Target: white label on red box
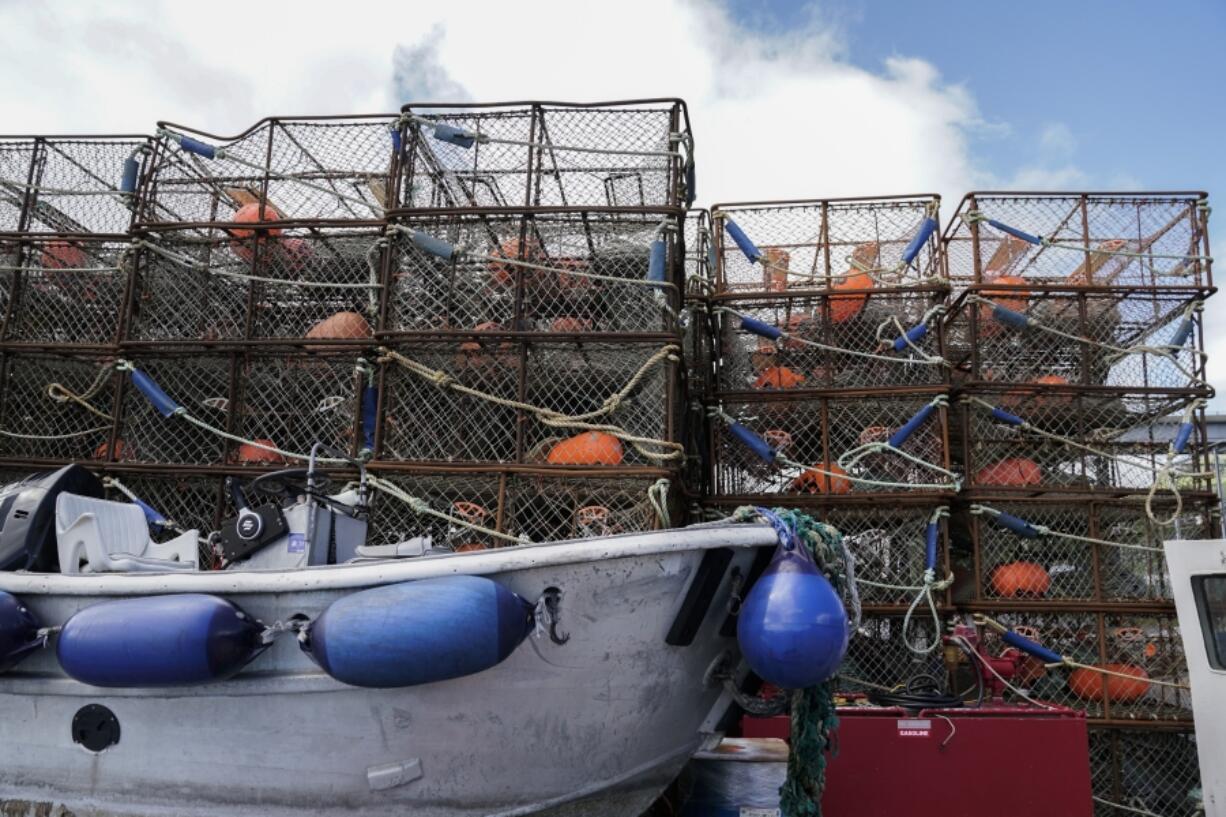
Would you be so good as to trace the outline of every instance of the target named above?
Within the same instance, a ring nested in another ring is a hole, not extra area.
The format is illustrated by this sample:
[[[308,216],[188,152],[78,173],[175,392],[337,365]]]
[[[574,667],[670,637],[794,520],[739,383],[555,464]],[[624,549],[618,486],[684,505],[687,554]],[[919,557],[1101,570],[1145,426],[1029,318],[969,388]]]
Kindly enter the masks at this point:
[[[932,722],[928,719],[897,719],[898,736],[903,737],[929,737],[931,733]]]
[[[781,817],[781,810],[777,808],[766,808],[742,806],[739,811],[739,817]]]

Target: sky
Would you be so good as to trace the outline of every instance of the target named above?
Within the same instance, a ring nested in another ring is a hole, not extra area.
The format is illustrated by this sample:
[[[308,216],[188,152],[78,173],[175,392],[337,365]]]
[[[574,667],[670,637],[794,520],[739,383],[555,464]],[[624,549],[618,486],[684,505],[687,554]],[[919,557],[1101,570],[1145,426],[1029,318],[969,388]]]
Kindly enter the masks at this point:
[[[700,202],[937,191],[944,197],[943,217],[951,217],[962,194],[973,189],[1226,190],[1226,164],[1216,152],[1226,120],[1226,4],[1217,0],[1031,0],[1025,4],[987,1],[835,0],[625,0],[602,4],[555,0],[470,0],[452,3],[260,2],[27,2],[0,0],[0,99],[7,133],[149,132],[160,118],[221,134],[237,133],[265,115],[391,112],[407,101],[546,99],[581,101],[667,96],[687,98],[695,129]],[[1226,378],[1226,298],[1211,301],[1206,320],[1212,379]],[[1226,258],[1222,226],[1215,244]]]

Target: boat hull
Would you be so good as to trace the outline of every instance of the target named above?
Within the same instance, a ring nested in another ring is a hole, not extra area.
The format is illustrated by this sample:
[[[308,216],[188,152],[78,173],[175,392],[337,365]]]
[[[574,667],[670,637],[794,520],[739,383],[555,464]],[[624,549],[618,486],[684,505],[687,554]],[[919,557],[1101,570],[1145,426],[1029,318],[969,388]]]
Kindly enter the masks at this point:
[[[560,630],[571,636],[564,645],[532,636],[500,665],[464,678],[402,689],[358,689],[328,678],[286,636],[229,681],[184,689],[101,689],[74,682],[60,671],[50,650],[42,652],[0,678],[0,797],[6,813],[56,813],[56,807],[78,815],[164,815],[311,814],[414,815],[418,817],[466,817],[470,815],[635,815],[648,806],[696,750],[716,739],[717,723],[730,703],[718,687],[703,682],[709,666],[734,646],[734,639],[721,635],[734,567],[746,574],[756,548],[769,543],[768,533],[747,525],[734,533],[700,536],[694,528],[653,549],[651,535],[426,559],[373,574],[374,568],[330,568],[330,574],[309,571],[296,590],[283,574],[233,576],[230,590],[221,594],[264,622],[288,621],[295,615],[317,616],[330,602],[356,589],[397,581],[409,566],[420,577],[464,571],[489,576],[530,601],[550,587],[562,589]],[[691,644],[673,647],[665,641],[702,561],[716,548],[732,553]],[[47,624],[60,624],[77,610],[112,597],[52,581],[41,594],[10,576],[1,578]],[[91,703],[106,706],[120,723],[119,741],[96,754],[73,742],[70,725],[76,712]],[[195,576],[176,576],[146,583],[154,592],[169,592]]]

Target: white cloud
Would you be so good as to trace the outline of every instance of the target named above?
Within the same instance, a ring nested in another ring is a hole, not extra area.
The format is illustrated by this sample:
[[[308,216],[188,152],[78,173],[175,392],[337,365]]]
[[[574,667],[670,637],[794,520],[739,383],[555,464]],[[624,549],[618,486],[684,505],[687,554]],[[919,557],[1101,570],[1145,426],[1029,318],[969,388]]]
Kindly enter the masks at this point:
[[[1065,123],[1049,123],[1041,130],[1038,143],[1041,154],[1049,157],[1062,158],[1067,158],[1075,152],[1077,145],[1077,141],[1071,129]]]
[[[392,111],[404,100],[400,91],[437,98],[594,100],[679,95],[688,99],[696,133],[701,201],[936,191],[954,198],[985,177],[973,168],[966,133],[981,124],[972,97],[964,88],[943,83],[935,67],[919,59],[893,58],[875,72],[849,65],[838,29],[812,13],[805,24],[770,35],[738,26],[722,6],[678,0],[630,0],[615,4],[584,4],[547,0],[532,3],[378,4],[310,1],[293,4],[213,2],[205,10],[183,3],[118,4],[97,2],[4,5],[5,48],[0,54],[0,91],[10,132],[82,132],[149,131],[162,118],[221,134],[236,133],[264,115]]]

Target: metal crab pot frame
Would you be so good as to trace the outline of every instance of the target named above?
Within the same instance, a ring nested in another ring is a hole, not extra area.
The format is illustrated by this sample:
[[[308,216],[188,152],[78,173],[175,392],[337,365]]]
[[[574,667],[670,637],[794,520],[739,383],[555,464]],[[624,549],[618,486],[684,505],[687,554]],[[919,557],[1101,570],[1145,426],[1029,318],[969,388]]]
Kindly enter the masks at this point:
[[[100,353],[64,353],[29,351],[22,352],[6,351],[0,358],[0,458],[34,463],[105,460],[109,455],[118,379],[110,373],[115,357]]]
[[[965,195],[946,231],[944,241],[949,279],[957,285],[980,284],[1009,276],[1030,285],[1075,286],[1158,287],[1174,284],[1207,287],[1212,285],[1207,199],[1204,192],[1081,193],[975,192]],[[1141,256],[1109,254],[1118,252],[1133,253]]]
[[[396,219],[392,229],[385,335],[403,337],[492,329],[528,335],[581,335],[585,337],[677,336],[686,254],[681,217],[668,210],[629,212],[578,210],[472,210],[459,213],[407,215]]]
[[[685,207],[694,197],[692,137],[687,106],[681,99],[649,99],[585,104],[550,102],[456,103],[414,103],[403,106],[399,133],[402,149],[398,169],[403,208],[418,209],[533,207]]]
[[[940,197],[932,193],[900,196],[718,204],[712,207],[712,229],[716,259],[715,289],[718,293],[755,294],[829,289],[835,286],[849,290],[895,286],[918,286],[944,277],[940,253],[939,228],[936,217]],[[741,246],[747,240],[751,250]],[[762,258],[750,260],[756,252]]]
[[[74,237],[31,235],[23,237],[0,238],[0,348],[93,349],[113,346],[119,339],[132,260],[132,246],[126,239],[83,235]]]
[[[1214,290],[1201,287],[1175,286],[1156,288],[1128,287],[1082,287],[1033,285],[1019,281],[1006,284],[969,286],[956,300],[945,320],[946,347],[957,375],[971,384],[1031,383],[1136,389],[1207,390],[1201,306]]]
[[[438,465],[509,464],[617,468],[680,468],[680,457],[658,459],[645,452],[660,453],[679,442],[682,432],[680,389],[683,375],[677,344],[648,341],[525,340],[492,331],[440,341],[424,341],[390,346],[393,354],[383,357],[377,456],[381,461]],[[614,440],[604,427],[615,427],[629,436],[671,444],[664,446]]]
[[[348,227],[290,223],[275,228],[254,230],[211,226],[142,232],[138,237],[134,279],[124,343],[135,346],[194,345],[249,341],[272,343],[311,341],[310,348],[370,343],[382,309],[385,233],[381,227]]]
[[[1171,476],[1182,493],[1213,490],[1209,482],[1208,438],[1199,395],[1108,390],[1089,391],[1029,386],[990,391],[980,390],[963,392],[955,401],[955,449],[965,476],[965,489],[1002,494],[1038,495],[1047,493],[1125,495],[1147,493],[1158,478]],[[1155,423],[1160,417],[1182,411],[1184,415],[1178,424]],[[1156,496],[1170,495],[1169,487],[1161,487]]]
[[[144,174],[135,226],[184,226],[218,222],[274,222],[282,220],[318,220],[336,223],[381,221],[398,200],[395,185],[396,139],[392,127],[399,117],[391,113],[352,116],[266,117],[236,136],[221,136],[176,123],[159,122],[148,171]]]
[[[1150,519],[1142,497],[1125,500],[1021,499],[1014,497],[973,496],[970,507],[985,506],[992,511],[959,515],[954,539],[968,546],[961,559],[971,580],[955,590],[955,598],[964,598],[982,609],[986,604],[1003,609],[1109,609],[1132,614],[1148,611],[1171,612],[1173,603],[1169,577],[1162,548],[1165,538],[1206,539],[1215,537],[1220,529],[1220,510],[1210,495],[1183,496],[1181,509],[1170,497],[1158,498],[1151,505],[1157,521]]]
[[[1096,802],[1095,813],[1098,817],[1117,817],[1139,811],[1160,817],[1184,817],[1195,812],[1200,799],[1200,771],[1195,733],[1185,725],[1166,730],[1111,728],[1091,723],[1089,737],[1092,789],[1095,797],[1104,802]]]
[[[941,635],[934,628],[931,616],[925,609],[913,617],[908,628],[904,628],[905,617],[898,613],[865,613],[849,640],[847,653],[833,682],[837,694],[863,694],[895,689],[906,684],[909,678],[919,675],[940,679],[946,677],[941,648],[926,652],[916,652],[907,647],[908,640],[917,646],[929,644]],[[948,611],[939,608],[943,618]]]
[[[118,236],[127,233],[132,221],[137,182],[144,169],[150,138],[140,135],[48,136],[0,136],[0,233],[31,235],[56,234],[80,235],[91,234]]]
[[[1173,613],[1151,613],[1076,612],[992,611],[991,617],[1061,655],[1087,665],[1102,666],[1120,671],[1120,667],[1137,668],[1145,673],[1136,680],[1115,679],[1121,683],[1103,682],[1108,677],[1089,669],[1046,668],[1036,659],[1030,659],[1013,683],[1027,690],[1032,697],[1086,712],[1088,717],[1112,725],[1159,727],[1178,723],[1190,726],[1192,701],[1189,690],[1150,682],[1155,681],[1187,685],[1188,678],[1179,626]],[[1008,648],[993,631],[984,631],[984,645],[991,655]]]
[[[949,367],[945,365],[940,314],[947,291],[941,287],[920,288],[796,295],[782,294],[711,298],[708,305],[713,314],[717,388],[721,391],[816,389],[829,390],[908,386],[941,386],[949,383]]]
[[[710,419],[713,500],[773,503],[792,497],[854,501],[859,495],[920,495],[939,501],[955,492],[950,477],[928,466],[915,463],[882,446],[906,429],[910,430],[897,448],[907,455],[946,471],[950,470],[948,411],[940,402],[946,393],[942,388],[904,387],[894,390],[868,390],[827,393],[818,391],[735,393],[718,395],[719,409],[725,416]],[[769,462],[742,438],[745,429],[774,452]],[[842,458],[847,458],[846,476],[830,468]],[[853,460],[852,455],[868,446],[877,449]],[[819,467],[835,476],[806,469]],[[869,480],[885,484],[871,484],[856,480]]]

